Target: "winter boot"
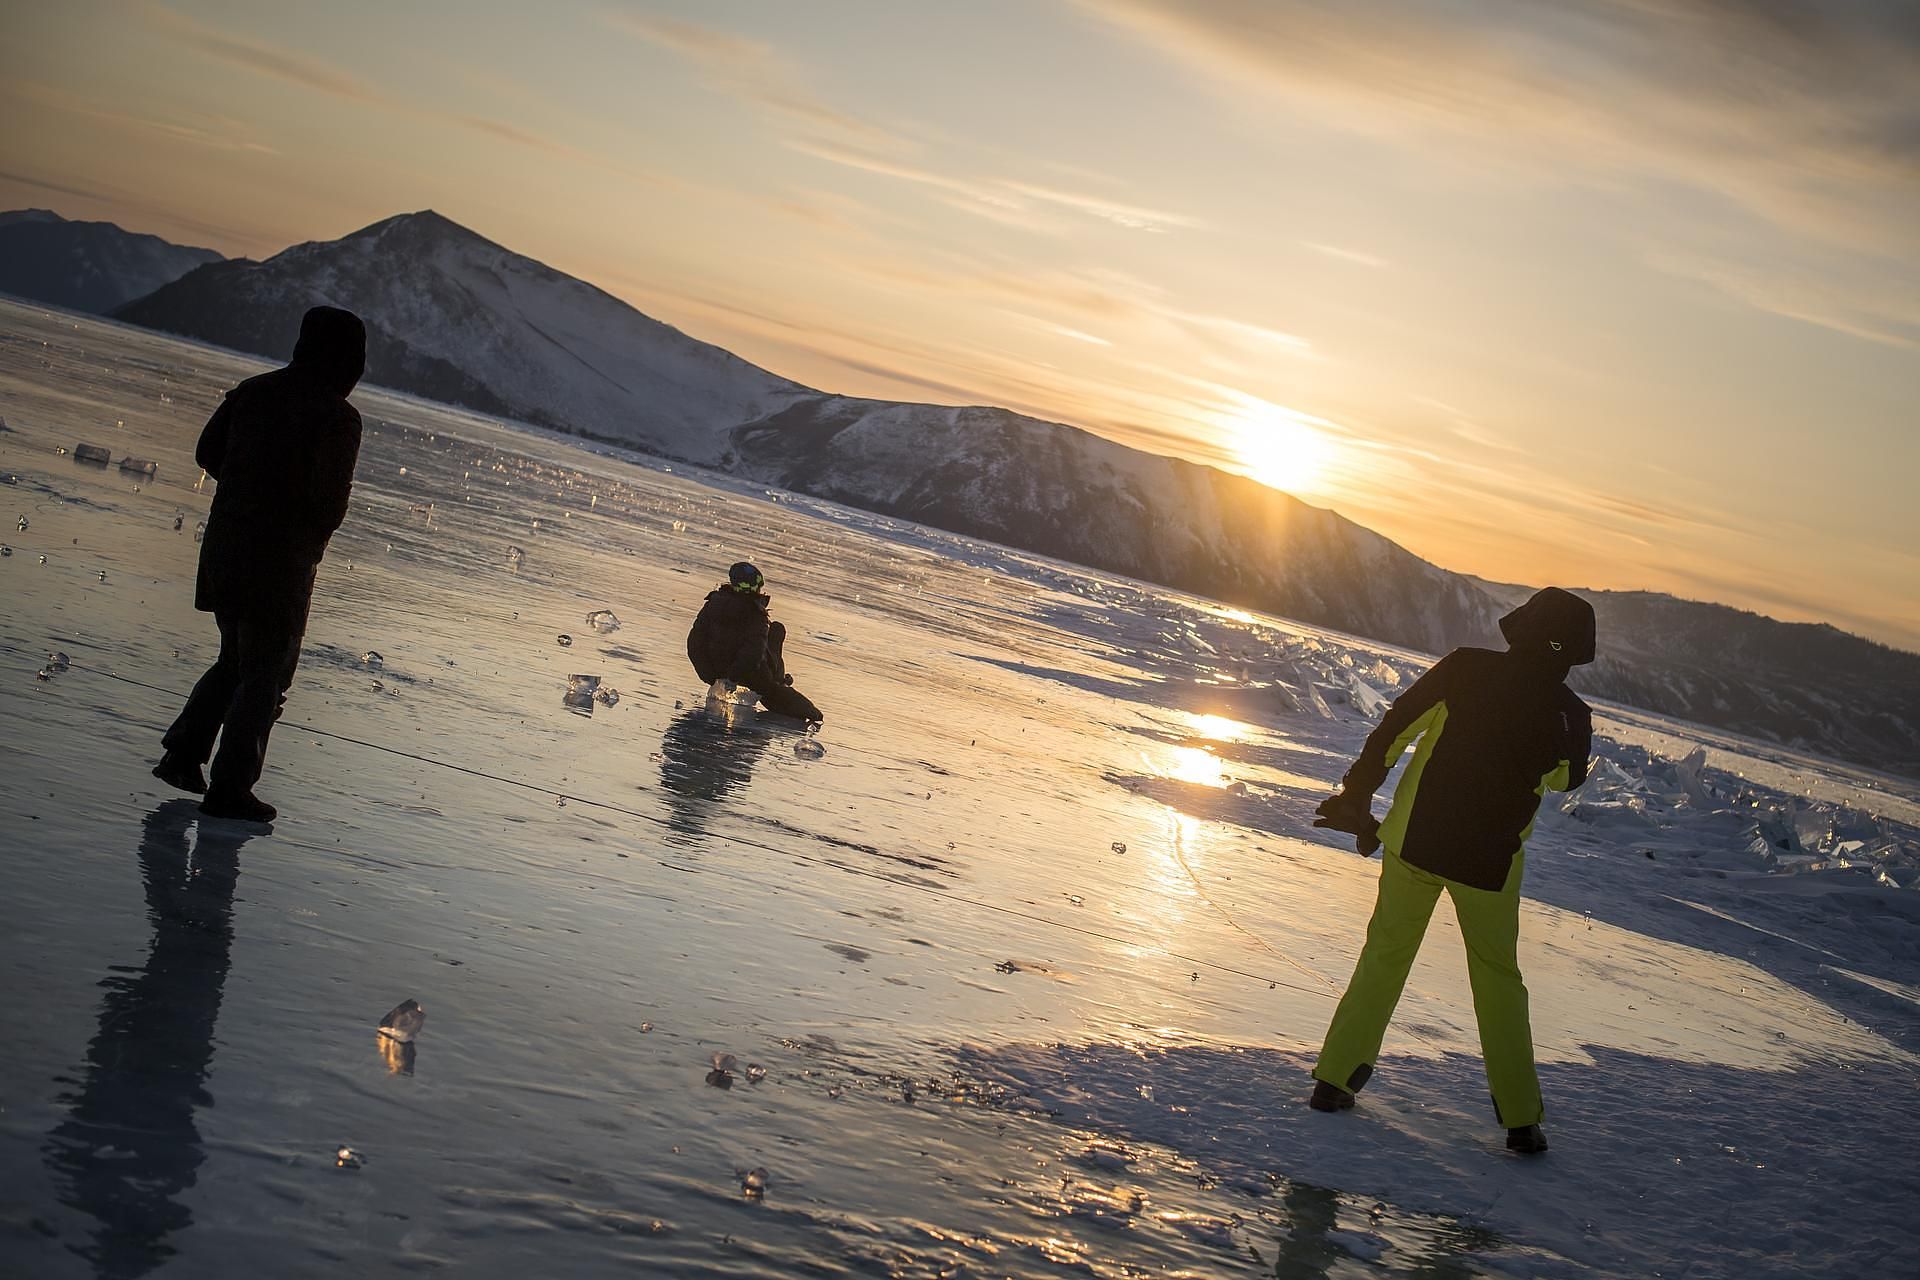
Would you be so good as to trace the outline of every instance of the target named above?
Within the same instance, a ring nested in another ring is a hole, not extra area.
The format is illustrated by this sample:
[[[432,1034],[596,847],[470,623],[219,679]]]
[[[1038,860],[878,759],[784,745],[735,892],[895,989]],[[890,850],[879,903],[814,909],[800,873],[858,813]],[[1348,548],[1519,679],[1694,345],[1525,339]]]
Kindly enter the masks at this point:
[[[1540,1125],[1534,1124],[1525,1126],[1509,1128],[1507,1132],[1506,1146],[1508,1150],[1525,1155],[1533,1155],[1543,1153],[1549,1149],[1547,1140]]]
[[[1350,1109],[1354,1106],[1356,1093],[1370,1080],[1373,1070],[1372,1065],[1363,1063],[1352,1072],[1344,1089],[1324,1081],[1316,1080],[1315,1088],[1309,1100],[1310,1107],[1316,1111],[1333,1112]]]
[[[200,812],[207,817],[230,819],[264,824],[273,822],[278,812],[272,805],[260,800],[250,792],[241,792],[237,794],[218,794],[210,793],[204,797],[200,805]]]
[[[154,777],[181,791],[204,795],[208,786],[201,765],[171,751],[167,751],[152,771]]]

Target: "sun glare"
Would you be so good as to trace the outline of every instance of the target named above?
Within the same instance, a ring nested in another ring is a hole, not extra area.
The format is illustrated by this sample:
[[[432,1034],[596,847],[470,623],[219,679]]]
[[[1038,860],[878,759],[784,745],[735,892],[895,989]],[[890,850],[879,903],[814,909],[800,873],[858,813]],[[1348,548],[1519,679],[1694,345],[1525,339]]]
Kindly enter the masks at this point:
[[[1251,477],[1265,485],[1288,492],[1312,492],[1320,481],[1333,452],[1332,442],[1309,415],[1251,396],[1240,396],[1237,404],[1224,415],[1234,449]]]

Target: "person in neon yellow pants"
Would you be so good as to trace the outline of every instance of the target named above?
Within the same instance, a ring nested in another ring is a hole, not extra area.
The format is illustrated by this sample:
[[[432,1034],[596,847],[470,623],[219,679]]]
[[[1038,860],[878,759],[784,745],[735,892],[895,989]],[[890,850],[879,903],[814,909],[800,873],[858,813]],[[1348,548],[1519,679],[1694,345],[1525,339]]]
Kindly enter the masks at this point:
[[[1444,657],[1390,706],[1336,793],[1319,807],[1318,825],[1353,834],[1363,855],[1385,845],[1378,895],[1364,947],[1315,1067],[1314,1110],[1345,1111],[1373,1074],[1387,1029],[1441,892],[1451,897],[1464,941],[1489,1088],[1510,1149],[1529,1154],[1546,1151],[1541,1093],[1534,1065],[1527,991],[1516,960],[1524,847],[1544,791],[1570,789],[1585,779],[1591,735],[1591,711],[1564,684],[1571,667],[1594,659],[1595,623],[1590,604],[1568,592],[1548,587],[1501,621],[1507,652],[1462,648]],[[1370,798],[1402,753],[1419,743],[1383,823],[1372,818]]]

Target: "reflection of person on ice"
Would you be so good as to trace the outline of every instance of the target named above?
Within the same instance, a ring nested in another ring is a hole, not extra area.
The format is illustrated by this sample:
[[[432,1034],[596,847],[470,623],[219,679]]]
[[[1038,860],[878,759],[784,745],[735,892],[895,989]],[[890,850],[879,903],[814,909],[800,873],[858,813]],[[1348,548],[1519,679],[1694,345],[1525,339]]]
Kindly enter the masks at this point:
[[[1317,1081],[1310,1103],[1318,1111],[1345,1110],[1368,1079],[1441,891],[1451,897],[1467,950],[1468,970],[1490,1091],[1510,1149],[1529,1154],[1545,1151],[1541,1094],[1533,1057],[1527,992],[1516,960],[1525,842],[1545,790],[1568,790],[1585,780],[1591,736],[1590,709],[1563,683],[1571,667],[1594,660],[1596,619],[1589,603],[1561,589],[1547,588],[1501,620],[1507,652],[1462,647],[1443,658],[1392,704],[1343,779],[1342,789],[1320,806],[1318,825],[1354,834],[1363,854],[1385,845],[1377,900],[1360,959],[1335,1014],[1313,1075]],[[1399,784],[1384,823],[1372,819],[1371,797],[1408,744],[1420,743]]]
[[[753,564],[739,561],[730,567],[728,582],[709,593],[687,637],[687,652],[700,679],[709,684],[722,679],[755,691],[769,711],[808,721],[822,721],[824,716],[811,701],[792,687],[792,677],[786,673],[784,663],[785,626],[769,618],[770,597],[764,593],[765,578]]]

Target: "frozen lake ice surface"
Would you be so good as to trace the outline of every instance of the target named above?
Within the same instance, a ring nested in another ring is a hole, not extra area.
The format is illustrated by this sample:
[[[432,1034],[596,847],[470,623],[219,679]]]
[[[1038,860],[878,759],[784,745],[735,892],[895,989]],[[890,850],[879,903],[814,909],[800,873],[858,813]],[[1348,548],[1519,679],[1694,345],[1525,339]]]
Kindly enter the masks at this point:
[[[1544,811],[1530,856],[1522,940],[1554,1150],[1531,1162],[1507,1156],[1486,1100],[1458,932],[1439,911],[1371,1086],[1351,1114],[1310,1113],[1307,1069],[1360,944],[1378,870],[1309,825],[1378,710],[1427,659],[924,529],[362,389],[367,431],[351,515],[328,555],[297,681],[260,789],[282,812],[271,832],[208,821],[148,776],[161,731],[215,647],[211,621],[191,609],[197,526],[210,498],[190,455],[206,412],[255,362],[91,320],[0,303],[0,466],[12,554],[0,563],[0,818],[10,909],[0,944],[0,1272],[37,1278],[445,1273],[463,1276],[1908,1276],[1920,1273],[1911,1207],[1920,1201],[1920,787],[1622,710],[1602,713],[1595,780]],[[745,703],[711,701],[684,659],[683,632],[704,594],[743,556],[765,570],[797,681],[828,713],[818,739]],[[79,440],[154,465],[137,473],[75,463]]]

